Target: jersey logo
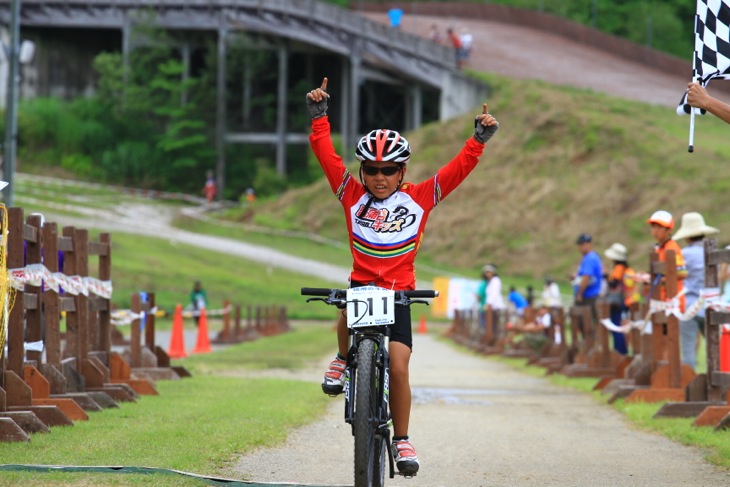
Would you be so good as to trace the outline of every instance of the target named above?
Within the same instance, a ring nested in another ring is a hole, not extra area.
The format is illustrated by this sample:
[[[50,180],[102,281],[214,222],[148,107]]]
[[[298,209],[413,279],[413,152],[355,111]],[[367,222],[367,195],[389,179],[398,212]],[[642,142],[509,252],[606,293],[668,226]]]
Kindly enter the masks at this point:
[[[365,205],[361,204],[356,214],[356,221],[359,226],[369,228],[378,233],[394,233],[402,231],[415,223],[416,215],[410,213],[406,207],[402,206],[398,206],[392,213],[386,208],[377,209],[375,208],[369,208],[365,215],[361,215]]]

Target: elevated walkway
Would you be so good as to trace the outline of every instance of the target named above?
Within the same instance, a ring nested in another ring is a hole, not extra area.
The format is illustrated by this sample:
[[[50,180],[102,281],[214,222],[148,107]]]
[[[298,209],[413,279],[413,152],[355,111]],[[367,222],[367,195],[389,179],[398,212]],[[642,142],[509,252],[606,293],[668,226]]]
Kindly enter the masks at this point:
[[[288,95],[291,90],[290,57],[293,52],[311,51],[335,55],[338,61],[327,66],[311,62],[300,78],[320,80],[325,75],[338,80],[337,111],[333,118],[333,126],[343,134],[344,150],[350,152],[357,137],[380,117],[372,106],[378,103],[380,90],[370,89],[371,96],[367,97],[369,83],[394,87],[403,101],[398,108],[384,103],[381,111],[403,110],[401,130],[411,130],[423,124],[424,113],[429,113],[431,119],[445,120],[479,107],[487,93],[486,86],[463,75],[456,67],[453,49],[435,44],[428,40],[370,20],[352,11],[312,0],[24,0],[21,5],[21,36],[31,28],[42,40],[45,29],[67,29],[75,32],[107,30],[121,31],[121,50],[127,55],[134,44],[132,27],[143,22],[194,36],[203,32],[217,34],[218,59],[226,59],[231,45],[240,34],[266,39],[255,47],[274,51],[279,60],[276,85],[269,88],[276,94],[276,126],[265,130],[243,130],[237,127],[226,127],[226,62],[218,63],[217,170],[220,179],[225,174],[224,145],[228,143],[263,143],[276,145],[277,172],[286,174],[286,153],[288,144],[306,142],[306,134],[298,127],[287,127]],[[55,49],[52,42],[38,42],[38,57],[48,64],[25,66],[24,71],[36,70],[36,80],[49,80],[48,72],[66,69],[52,63],[53,56],[43,55],[42,51]],[[41,86],[34,91],[41,96],[65,91],[66,87]],[[9,24],[9,1],[0,4],[0,23]],[[370,118],[363,123],[363,108],[369,112]],[[219,188],[225,187],[225,180],[219,179]],[[0,86],[5,84],[0,70]]]

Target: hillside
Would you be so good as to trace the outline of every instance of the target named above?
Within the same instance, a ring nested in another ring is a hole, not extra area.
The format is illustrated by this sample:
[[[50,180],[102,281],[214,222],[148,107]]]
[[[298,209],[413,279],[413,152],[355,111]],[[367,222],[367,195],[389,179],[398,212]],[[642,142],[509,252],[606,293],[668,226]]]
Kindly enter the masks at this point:
[[[493,88],[489,101],[490,110],[501,122],[500,132],[488,146],[480,164],[460,188],[433,212],[419,258],[455,268],[476,269],[487,260],[499,264],[503,275],[520,275],[538,278],[545,275],[563,276],[572,271],[579,258],[573,243],[578,232],[592,232],[599,253],[616,240],[628,245],[635,268],[645,269],[652,243],[644,220],[659,207],[673,213],[678,220],[685,211],[701,211],[710,225],[721,228],[720,242],[730,238],[730,214],[725,209],[725,193],[730,185],[726,161],[730,153],[727,126],[713,117],[700,117],[697,122],[695,154],[687,153],[688,120],[663,107],[633,102],[573,88],[556,87],[540,81],[515,80],[493,75],[481,75]],[[333,238],[344,238],[342,209],[331,194],[324,179],[312,186],[287,193],[275,201],[264,203],[257,211],[256,220],[314,232]],[[407,135],[415,151],[407,178],[412,181],[424,180],[456,153],[473,129],[471,114],[455,120],[429,125]]]

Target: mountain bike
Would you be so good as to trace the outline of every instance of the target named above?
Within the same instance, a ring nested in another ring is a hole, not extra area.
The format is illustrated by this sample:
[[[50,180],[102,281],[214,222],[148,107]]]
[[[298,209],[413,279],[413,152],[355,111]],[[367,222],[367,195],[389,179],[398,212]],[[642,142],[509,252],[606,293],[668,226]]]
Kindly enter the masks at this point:
[[[347,289],[301,288],[301,294],[307,296],[317,296],[306,301],[319,301],[347,310],[347,320],[350,337],[350,348],[348,352],[344,386],[345,404],[345,421],[351,425],[354,438],[354,469],[355,487],[384,487],[387,455],[390,479],[395,477],[394,456],[391,447],[390,427],[392,423],[389,411],[389,361],[388,346],[391,326],[395,321],[394,314],[395,306],[409,306],[414,303],[427,304],[429,302],[410,298],[433,298],[439,295],[437,291],[421,290],[394,291],[373,286],[363,286]]]

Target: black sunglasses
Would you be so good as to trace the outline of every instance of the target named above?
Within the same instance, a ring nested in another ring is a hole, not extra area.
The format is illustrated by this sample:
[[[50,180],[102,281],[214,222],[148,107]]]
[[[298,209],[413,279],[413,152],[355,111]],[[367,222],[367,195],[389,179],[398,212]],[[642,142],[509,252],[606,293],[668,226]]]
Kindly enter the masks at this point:
[[[386,176],[391,176],[395,174],[401,170],[401,166],[396,165],[394,166],[388,166],[380,167],[368,165],[361,165],[362,169],[364,173],[370,176],[376,176],[379,172]]]

